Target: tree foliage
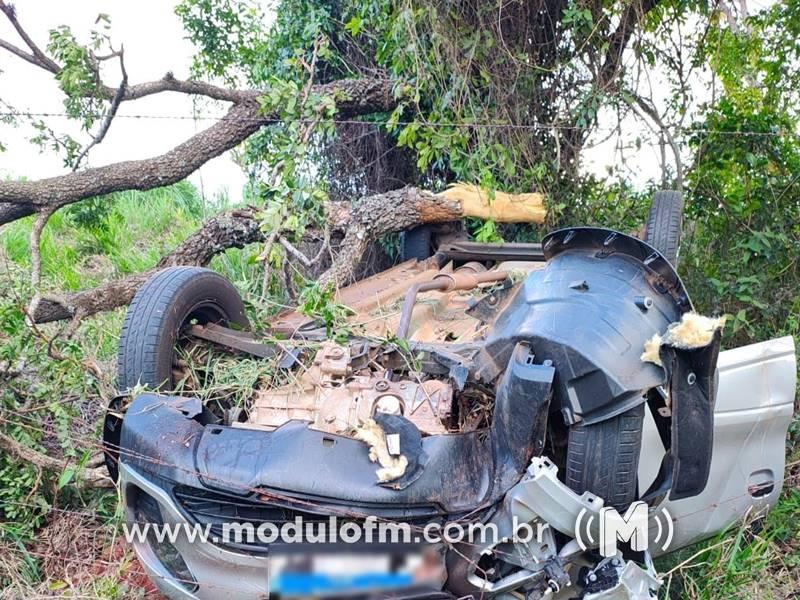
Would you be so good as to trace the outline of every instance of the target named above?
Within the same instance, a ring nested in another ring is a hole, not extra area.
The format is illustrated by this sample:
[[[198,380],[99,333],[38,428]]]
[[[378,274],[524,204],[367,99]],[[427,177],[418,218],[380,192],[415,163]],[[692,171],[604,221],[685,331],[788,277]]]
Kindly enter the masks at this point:
[[[340,123],[298,149],[315,166],[303,169],[318,178],[316,198],[353,198],[381,188],[387,178],[435,186],[462,179],[493,189],[546,192],[553,225],[588,222],[635,231],[657,182],[638,190],[617,173],[604,181],[580,169],[581,154],[603,116],[613,115],[627,127],[634,113],[663,138],[674,138],[679,161],[686,164],[688,232],[682,269],[703,311],[733,314],[731,329],[740,340],[793,331],[790,316],[796,312],[798,192],[797,136],[798,50],[793,33],[800,25],[796,2],[782,2],[752,17],[731,6],[681,0],[602,2],[542,0],[506,3],[409,1],[283,0],[276,5],[274,22],[266,33],[242,10],[235,30],[250,27],[249,48],[202,72],[208,76],[237,72],[257,87],[281,87],[286,80],[297,80],[297,61],[309,61],[316,41],[326,39],[327,51],[316,64],[314,77],[321,81],[382,73],[399,82],[401,100],[391,113],[364,118],[362,123]],[[184,23],[200,50],[212,47],[217,23],[230,17],[231,3],[184,0],[178,14],[202,10]],[[269,164],[295,143],[291,123],[271,126],[249,140],[247,157],[251,164]],[[533,239],[540,234],[527,228],[475,223],[472,232],[483,239]],[[379,153],[393,153],[392,164],[374,168]],[[676,169],[664,164],[666,185],[675,185]],[[311,181],[297,182],[308,195]],[[313,211],[313,202],[293,206]]]
[[[764,13],[748,20],[740,30],[714,29],[703,52],[721,82],[721,94],[708,105],[688,141],[695,158],[691,169],[688,214],[694,226],[684,271],[700,304],[733,315],[732,330],[738,341],[800,332],[800,296],[797,291],[800,280],[800,144],[798,137],[798,102],[800,66],[796,41],[789,36],[800,25],[796,2],[779,3]]]

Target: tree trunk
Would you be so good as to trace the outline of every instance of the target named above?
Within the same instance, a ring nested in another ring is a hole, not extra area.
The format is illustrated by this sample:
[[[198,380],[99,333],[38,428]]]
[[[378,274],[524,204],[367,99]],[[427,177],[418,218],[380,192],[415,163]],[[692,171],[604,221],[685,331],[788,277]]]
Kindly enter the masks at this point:
[[[30,313],[35,323],[42,323],[88,316],[127,305],[144,282],[161,268],[182,265],[205,266],[216,255],[228,248],[241,248],[250,243],[264,241],[265,236],[260,227],[255,208],[226,212],[207,221],[202,228],[188,238],[174,251],[163,258],[156,267],[148,271],[106,283],[96,288],[64,295],[43,295]],[[464,217],[460,202],[426,191],[408,187],[367,197],[350,207],[337,205],[328,210],[331,230],[346,231],[340,250],[333,264],[319,279],[324,284],[332,282],[339,287],[354,280],[354,270],[369,245],[382,235],[408,229],[421,224],[454,221]]]

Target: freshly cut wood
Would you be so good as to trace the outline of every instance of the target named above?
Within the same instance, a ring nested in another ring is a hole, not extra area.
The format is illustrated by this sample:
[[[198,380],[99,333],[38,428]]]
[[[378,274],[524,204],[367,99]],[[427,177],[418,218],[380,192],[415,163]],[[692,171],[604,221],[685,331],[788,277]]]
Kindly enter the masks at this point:
[[[544,203],[544,196],[539,193],[523,193],[515,194],[498,191],[491,192],[476,185],[457,183],[450,186],[438,195],[448,199],[460,202],[464,216],[473,217],[505,223],[533,223],[540,224],[544,223],[547,213]]]
[[[439,194],[411,187],[406,187],[362,198],[352,204],[341,203],[327,207],[329,230],[343,233],[344,237],[332,264],[318,279],[321,285],[333,283],[338,289],[355,281],[355,270],[369,245],[385,234],[406,230],[422,224],[456,221],[466,216],[489,218],[504,222],[543,222],[545,210],[541,205],[541,194],[507,194],[498,192],[492,202],[488,204],[488,194],[472,186],[459,184]],[[30,311],[34,322],[41,323],[83,317],[127,305],[144,282],[161,268],[179,265],[204,266],[216,255],[228,248],[240,248],[249,243],[263,242],[265,238],[256,209],[249,208],[225,212],[209,220],[171,253],[165,256],[154,269],[106,283],[96,288],[67,294],[42,294]]]
[[[95,288],[66,294],[42,294],[30,311],[33,322],[40,323],[85,317],[127,305],[144,282],[158,270],[170,266],[185,265],[204,266],[216,255],[228,248],[240,248],[247,244],[266,240],[256,209],[240,209],[222,213],[208,221],[171,253],[165,256],[154,269],[112,281]],[[329,229],[345,234],[332,266],[318,279],[323,285],[333,281],[339,288],[355,280],[354,270],[370,243],[386,233],[401,231],[421,224],[454,221],[463,217],[459,203],[426,191],[409,187],[362,198],[351,206],[331,206],[329,212]]]

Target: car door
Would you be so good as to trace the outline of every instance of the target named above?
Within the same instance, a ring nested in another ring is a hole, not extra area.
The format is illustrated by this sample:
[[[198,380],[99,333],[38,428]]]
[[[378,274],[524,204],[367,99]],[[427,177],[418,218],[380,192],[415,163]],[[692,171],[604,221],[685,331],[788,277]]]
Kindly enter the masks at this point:
[[[664,501],[661,506],[668,512],[674,524],[674,536],[667,548],[652,548],[654,555],[666,553],[717,534],[750,512],[764,512],[779,500],[784,474],[787,431],[793,417],[797,374],[794,339],[788,336],[720,352],[718,364],[719,381],[715,412],[713,453],[709,479],[704,491],[695,497],[674,501]],[[639,489],[646,489],[656,476],[664,451],[652,417],[648,411],[644,426],[642,452],[639,470]]]

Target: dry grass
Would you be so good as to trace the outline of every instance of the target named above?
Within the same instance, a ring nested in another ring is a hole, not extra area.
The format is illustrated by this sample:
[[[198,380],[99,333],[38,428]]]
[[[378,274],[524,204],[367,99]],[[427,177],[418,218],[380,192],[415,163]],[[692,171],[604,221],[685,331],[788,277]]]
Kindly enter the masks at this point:
[[[163,598],[149,579],[130,548],[118,534],[113,523],[104,522],[95,515],[55,510],[50,513],[50,521],[37,532],[36,540],[25,547],[6,544],[0,547],[0,578],[7,583],[0,595],[0,600],[45,599],[61,598],[82,599],[138,599],[159,600]]]

